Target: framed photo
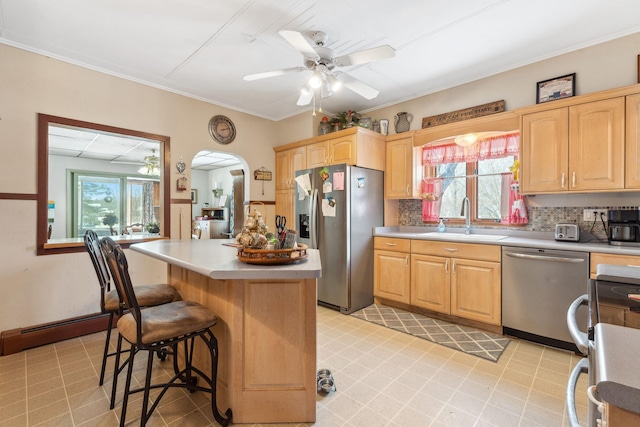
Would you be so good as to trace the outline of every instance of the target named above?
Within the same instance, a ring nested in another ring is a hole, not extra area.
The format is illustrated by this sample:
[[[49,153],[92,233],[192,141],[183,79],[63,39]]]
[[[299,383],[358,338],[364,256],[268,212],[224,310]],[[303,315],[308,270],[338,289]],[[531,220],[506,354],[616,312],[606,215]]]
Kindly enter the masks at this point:
[[[197,189],[191,189],[191,200],[192,204],[197,204]]]
[[[543,81],[537,83],[536,102],[537,104],[560,99],[571,97],[575,95],[575,87],[576,73],[572,73],[567,75]]]
[[[388,119],[382,119],[379,121],[380,125],[380,133],[383,135],[388,135],[389,121]]]

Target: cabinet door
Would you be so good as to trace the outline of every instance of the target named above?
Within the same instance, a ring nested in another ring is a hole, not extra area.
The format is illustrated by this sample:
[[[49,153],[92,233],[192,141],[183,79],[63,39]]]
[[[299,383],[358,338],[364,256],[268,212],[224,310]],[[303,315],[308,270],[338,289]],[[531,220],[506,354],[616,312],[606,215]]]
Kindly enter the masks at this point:
[[[356,154],[357,148],[356,141],[357,135],[350,135],[341,138],[329,140],[328,142],[329,146],[329,164],[343,164],[356,165]]]
[[[541,112],[522,115],[522,137],[520,159],[521,157],[522,171],[521,184],[523,192],[529,193],[559,192],[568,190],[568,145],[568,108],[561,108]]]
[[[289,188],[294,189],[295,187],[295,175],[296,171],[306,169],[307,167],[306,162],[306,158],[307,152],[306,147],[300,147],[289,150],[290,154],[290,175]]]
[[[276,190],[289,188],[291,176],[290,175],[290,153],[289,149],[284,151],[278,152],[276,154]]]
[[[311,144],[306,147],[307,151],[307,168],[312,168],[324,166],[328,164],[329,155],[328,150],[328,145],[326,141],[322,142]]]
[[[411,259],[411,282],[410,303],[411,305],[446,314],[450,314],[450,279],[449,271],[450,259],[446,258],[412,254]]]
[[[409,304],[410,300],[410,266],[409,259],[410,255],[406,253],[374,250],[374,296],[390,300]]]
[[[295,220],[294,215],[294,194],[295,190],[285,189],[276,190],[275,199],[276,206],[275,210],[275,214],[285,216],[287,220],[287,228],[294,230],[297,229]]]
[[[409,137],[387,142],[386,147],[385,189],[385,198],[392,199],[406,199],[411,197],[413,192],[413,138]]]
[[[501,272],[500,263],[453,258],[451,269],[451,314],[461,317],[486,323],[497,325],[501,325]]]
[[[586,103],[569,107],[569,154],[570,190],[580,191],[610,189],[622,189],[624,185],[624,164],[625,104],[624,97]]]
[[[626,97],[626,139],[625,143],[626,157],[626,169],[625,188],[632,188],[636,189],[640,188],[640,94]]]

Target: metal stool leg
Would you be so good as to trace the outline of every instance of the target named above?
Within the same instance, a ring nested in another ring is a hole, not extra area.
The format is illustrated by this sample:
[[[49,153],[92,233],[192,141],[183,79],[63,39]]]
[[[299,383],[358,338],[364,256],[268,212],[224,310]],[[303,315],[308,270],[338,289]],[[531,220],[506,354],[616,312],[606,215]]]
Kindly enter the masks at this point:
[[[100,376],[99,385],[101,386],[103,385],[106,367],[106,362],[109,355],[110,338],[111,336],[112,325],[114,314],[112,311],[109,316],[109,322],[107,332],[106,340],[104,350]]]
[[[134,357],[136,353],[135,345],[133,343],[130,348],[130,355],[128,359],[129,366],[128,367],[123,399],[122,406],[120,422],[120,427],[125,427],[126,414],[130,388],[133,368],[134,363]]]

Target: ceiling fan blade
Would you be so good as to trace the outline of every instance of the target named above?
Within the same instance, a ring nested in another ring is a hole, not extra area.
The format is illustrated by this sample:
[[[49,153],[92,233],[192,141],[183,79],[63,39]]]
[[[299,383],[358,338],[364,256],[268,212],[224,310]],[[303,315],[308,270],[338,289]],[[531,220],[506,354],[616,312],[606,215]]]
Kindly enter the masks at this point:
[[[300,96],[297,102],[297,105],[301,106],[308,105],[311,101],[312,100],[314,95],[314,91],[303,88],[301,92]]]
[[[318,60],[321,58],[315,50],[312,44],[300,33],[295,31],[286,30],[282,30],[278,32],[283,38],[304,55],[305,58],[309,58],[314,60]]]
[[[380,92],[374,88],[355,78],[347,74],[343,73],[336,73],[337,79],[342,82],[345,87],[352,91],[369,100],[375,98]]]
[[[292,68],[271,71],[254,74],[247,75],[242,78],[246,81],[251,81],[278,76],[290,73],[304,71],[307,69],[303,67],[296,67]]]
[[[348,66],[357,65],[379,60],[391,58],[395,57],[395,49],[387,45],[377,47],[356,52],[335,58],[334,63],[339,66]]]

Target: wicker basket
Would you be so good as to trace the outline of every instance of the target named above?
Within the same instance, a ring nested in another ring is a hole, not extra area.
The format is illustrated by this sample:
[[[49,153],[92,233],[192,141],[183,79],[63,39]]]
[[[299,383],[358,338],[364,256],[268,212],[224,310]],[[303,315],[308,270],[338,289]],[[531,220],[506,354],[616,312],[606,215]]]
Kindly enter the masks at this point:
[[[298,244],[296,249],[277,249],[273,250],[239,247],[237,255],[238,259],[242,262],[250,264],[271,265],[277,265],[293,263],[304,260],[308,257],[307,250],[307,246],[303,244]]]

